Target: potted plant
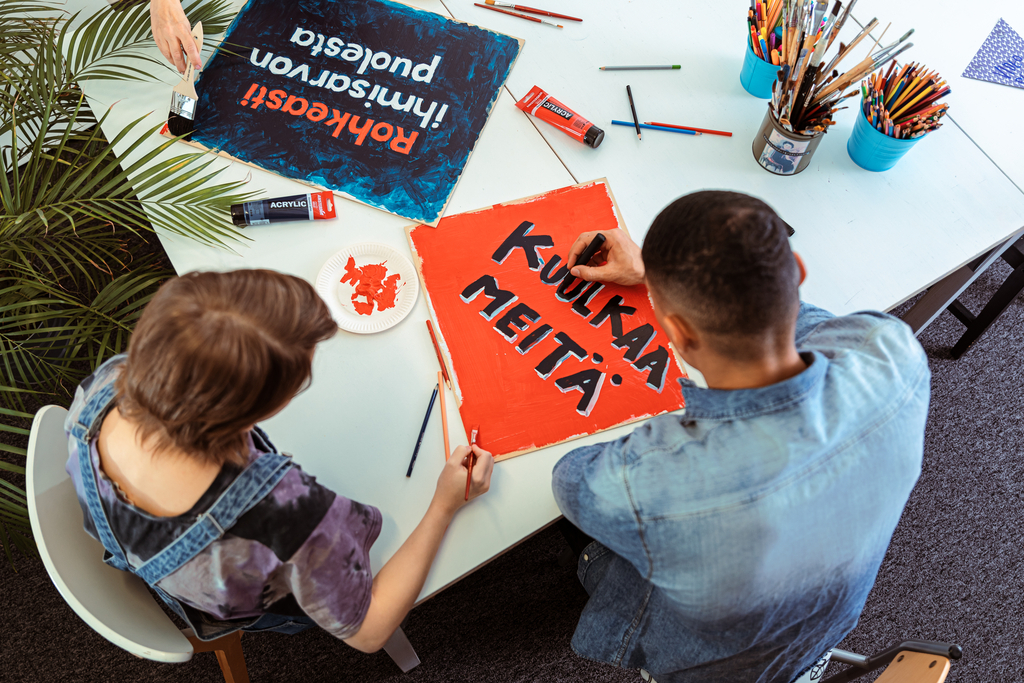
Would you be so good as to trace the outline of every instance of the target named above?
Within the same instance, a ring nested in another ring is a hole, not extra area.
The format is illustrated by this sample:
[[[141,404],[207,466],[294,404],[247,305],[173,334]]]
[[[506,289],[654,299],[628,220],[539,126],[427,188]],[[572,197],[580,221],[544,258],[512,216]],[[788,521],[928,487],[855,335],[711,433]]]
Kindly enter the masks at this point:
[[[109,142],[100,130],[108,113],[92,111],[79,85],[89,79],[147,80],[170,66],[160,59],[151,37],[148,3],[128,2],[74,15],[39,2],[17,1],[0,4],[0,545],[13,565],[12,548],[33,554],[23,481],[25,447],[33,411],[45,403],[69,404],[76,384],[110,356],[125,351],[132,327],[160,283],[173,274],[150,225],[151,215],[186,236],[222,247],[239,238],[228,219],[228,206],[251,197],[239,191],[240,183],[216,183],[210,156],[195,152],[174,153],[175,140],[166,140],[149,152],[156,130],[135,121]],[[196,0],[184,9],[193,22],[202,21],[208,34],[223,33],[234,13],[226,0]],[[127,154],[146,152],[126,166],[114,153],[114,142],[127,144]]]

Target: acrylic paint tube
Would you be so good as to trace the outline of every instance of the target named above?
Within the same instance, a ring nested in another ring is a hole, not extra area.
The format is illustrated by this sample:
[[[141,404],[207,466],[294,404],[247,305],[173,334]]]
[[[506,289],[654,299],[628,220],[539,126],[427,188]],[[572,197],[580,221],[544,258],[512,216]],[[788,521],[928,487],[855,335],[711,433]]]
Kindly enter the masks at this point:
[[[236,226],[259,225],[288,221],[324,219],[336,218],[335,202],[332,192],[327,191],[311,193],[235,204],[230,207],[232,221]]]
[[[593,148],[597,148],[604,139],[604,131],[574,112],[568,107],[549,95],[538,86],[534,86],[526,96],[515,104],[518,108],[560,129],[572,137]]]

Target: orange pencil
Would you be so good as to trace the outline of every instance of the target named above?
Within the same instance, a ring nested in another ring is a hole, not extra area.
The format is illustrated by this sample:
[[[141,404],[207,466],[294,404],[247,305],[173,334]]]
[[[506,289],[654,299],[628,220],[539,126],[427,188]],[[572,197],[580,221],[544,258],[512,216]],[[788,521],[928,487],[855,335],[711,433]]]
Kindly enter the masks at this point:
[[[472,451],[472,447],[476,444],[478,435],[479,427],[474,427],[471,432],[471,437],[470,441],[471,449],[468,457],[469,461],[467,475],[467,479],[465,496],[465,500],[468,501],[471,485],[471,481],[473,466],[476,457],[474,452]]]
[[[440,401],[442,425],[444,444],[444,451],[446,462],[450,455],[449,439],[446,408],[446,393],[442,390],[440,393]],[[438,371],[438,380],[439,384],[443,384],[443,375],[441,371]]]

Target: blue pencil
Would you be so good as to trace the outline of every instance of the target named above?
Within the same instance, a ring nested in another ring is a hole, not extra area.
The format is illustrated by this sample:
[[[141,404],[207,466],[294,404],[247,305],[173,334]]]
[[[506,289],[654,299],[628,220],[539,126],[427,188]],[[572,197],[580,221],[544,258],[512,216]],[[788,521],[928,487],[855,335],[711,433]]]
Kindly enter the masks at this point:
[[[698,135],[702,134],[695,131],[644,124],[636,124],[632,122],[613,120],[611,124],[616,125],[632,127],[638,125],[642,128],[692,135]]]
[[[438,395],[440,384],[436,385],[431,397],[421,428],[406,476],[410,478],[415,461],[418,454],[434,403]]]

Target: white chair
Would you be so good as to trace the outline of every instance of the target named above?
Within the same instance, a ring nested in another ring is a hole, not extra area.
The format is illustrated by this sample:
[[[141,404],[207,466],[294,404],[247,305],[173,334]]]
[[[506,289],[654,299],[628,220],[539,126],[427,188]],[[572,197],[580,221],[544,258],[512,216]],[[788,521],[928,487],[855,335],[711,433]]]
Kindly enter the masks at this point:
[[[211,641],[201,641],[189,630],[179,630],[164,612],[141,579],[103,563],[103,545],[84,531],[81,510],[72,482],[65,470],[69,446],[62,426],[68,411],[53,405],[41,408],[34,418],[29,437],[26,474],[31,527],[46,570],[63,598],[88,625],[112,643],[139,657],[162,662],[186,662],[197,652],[215,651],[226,683],[249,683],[239,632]],[[404,673],[420,664],[419,658],[400,627],[383,647]]]
[[[180,631],[164,612],[141,579],[103,563],[103,545],[83,531],[81,510],[70,478],[64,469],[68,454],[68,442],[62,426],[68,411],[52,404],[39,410],[32,424],[28,446],[26,479],[31,527],[46,570],[63,598],[90,627],[115,645],[139,657],[156,661],[177,663],[189,661],[195,652],[212,651],[216,653],[226,683],[249,683],[241,646],[240,631],[210,642],[199,641],[190,630]]]

